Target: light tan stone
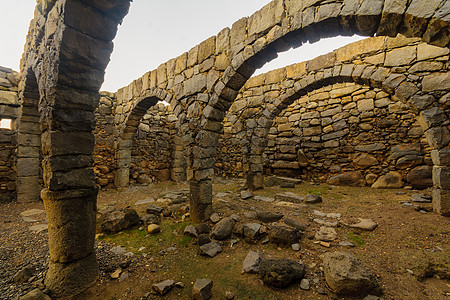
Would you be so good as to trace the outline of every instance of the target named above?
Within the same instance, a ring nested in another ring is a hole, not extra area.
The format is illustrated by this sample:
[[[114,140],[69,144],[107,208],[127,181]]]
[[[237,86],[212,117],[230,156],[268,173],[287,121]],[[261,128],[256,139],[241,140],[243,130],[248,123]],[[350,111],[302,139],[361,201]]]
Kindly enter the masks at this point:
[[[365,53],[374,53],[384,49],[385,45],[385,37],[375,37],[373,38],[367,39],[356,42],[336,50],[335,49],[336,56],[336,60],[342,62],[350,60],[357,55]]]
[[[416,59],[416,46],[406,46],[408,47],[397,48],[399,49],[394,49],[386,53],[386,57],[384,65],[389,67],[396,66],[409,65],[410,63]]]

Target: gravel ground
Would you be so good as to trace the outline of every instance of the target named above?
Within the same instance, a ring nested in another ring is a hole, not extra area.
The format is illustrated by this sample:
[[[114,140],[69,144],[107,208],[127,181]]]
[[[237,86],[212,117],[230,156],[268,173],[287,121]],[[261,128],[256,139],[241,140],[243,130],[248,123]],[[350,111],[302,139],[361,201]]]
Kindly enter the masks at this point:
[[[45,212],[27,217],[34,219],[36,222],[25,221],[26,217],[21,216],[22,212],[32,209],[44,210],[42,203],[23,204],[11,203],[6,204],[0,204],[0,214],[1,218],[0,229],[0,299],[17,299],[37,287],[45,291],[43,283],[46,273],[49,258],[48,245],[48,235],[47,230],[37,232],[30,229],[31,226],[46,224]],[[100,270],[100,275],[98,283],[104,283],[111,280],[110,274],[119,268],[132,272],[141,265],[146,263],[146,258],[141,256],[134,256],[129,253],[121,253],[120,249],[114,251],[114,245],[101,241],[96,241],[97,253]],[[15,279],[18,272],[28,268],[31,270],[29,275],[25,277],[26,281],[18,283]]]

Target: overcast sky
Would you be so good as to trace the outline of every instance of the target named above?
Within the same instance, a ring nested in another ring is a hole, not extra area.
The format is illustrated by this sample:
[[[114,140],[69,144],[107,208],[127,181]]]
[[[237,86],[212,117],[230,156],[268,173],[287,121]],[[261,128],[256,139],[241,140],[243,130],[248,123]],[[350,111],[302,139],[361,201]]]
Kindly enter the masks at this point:
[[[162,1],[148,0],[133,0],[129,14],[125,18],[114,41],[115,47],[106,71],[105,81],[101,90],[115,91],[141,76],[146,72],[157,68],[160,64],[180,55],[211,36],[215,35],[225,27],[230,27],[237,20],[244,16],[248,16],[270,2],[270,0],[230,0],[224,1],[202,0],[166,0]],[[28,27],[33,15],[36,0],[0,0],[0,28],[2,28],[2,42],[0,48],[0,66],[10,67],[18,71],[20,58],[22,54]],[[257,71],[257,74],[316,57],[359,39],[361,37],[353,37],[337,38],[322,40],[312,45],[307,44],[293,50],[280,54],[278,58]]]

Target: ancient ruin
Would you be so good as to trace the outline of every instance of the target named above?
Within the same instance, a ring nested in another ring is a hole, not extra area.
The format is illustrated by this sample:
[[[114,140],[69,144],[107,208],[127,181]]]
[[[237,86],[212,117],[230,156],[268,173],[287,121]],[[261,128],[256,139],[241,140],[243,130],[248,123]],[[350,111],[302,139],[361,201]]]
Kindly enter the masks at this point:
[[[130,0],[42,0],[37,3],[34,18],[31,23],[19,74],[10,69],[0,67],[0,119],[12,119],[12,129],[1,129],[2,170],[0,200],[23,202],[43,201],[47,212],[50,259],[45,285],[53,298],[69,297],[91,286],[97,280],[98,268],[94,247],[98,189],[124,188],[132,184],[146,184],[168,180],[189,182],[190,219],[196,223],[208,220],[214,212],[212,182],[214,176],[245,177],[247,190],[264,189],[264,176],[272,174],[306,179],[337,185],[431,189],[435,214],[450,216],[450,100],[449,30],[450,2],[445,0],[377,1],[323,1],[275,0],[247,18],[243,18],[179,56],[166,62],[115,92],[99,92],[113,47],[112,40],[130,5]],[[277,53],[328,37],[354,34],[372,37],[311,60],[252,77],[255,70],[277,57]]]

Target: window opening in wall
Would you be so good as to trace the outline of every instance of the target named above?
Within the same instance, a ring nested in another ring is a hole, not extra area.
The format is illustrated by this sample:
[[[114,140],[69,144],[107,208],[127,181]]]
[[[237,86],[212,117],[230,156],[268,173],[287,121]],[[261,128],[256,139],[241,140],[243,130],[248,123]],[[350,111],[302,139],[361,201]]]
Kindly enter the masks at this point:
[[[255,76],[269,72],[269,71],[285,67],[290,65],[299,63],[305,61],[311,60],[317,57],[331,52],[344,46],[366,38],[368,38],[356,35],[351,36],[338,36],[330,38],[324,38],[312,44],[308,42],[295,49],[291,49],[285,52],[278,53],[278,57],[275,59],[265,64],[264,66],[257,70],[253,76]]]
[[[0,119],[0,129],[7,129],[12,130],[12,119],[8,119],[4,118],[2,119]]]

